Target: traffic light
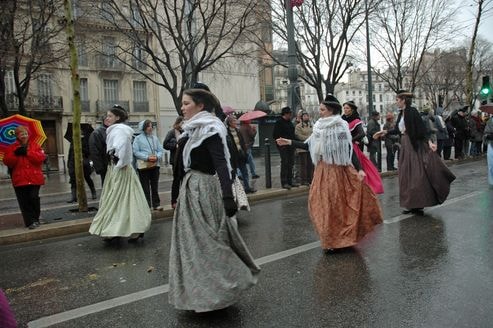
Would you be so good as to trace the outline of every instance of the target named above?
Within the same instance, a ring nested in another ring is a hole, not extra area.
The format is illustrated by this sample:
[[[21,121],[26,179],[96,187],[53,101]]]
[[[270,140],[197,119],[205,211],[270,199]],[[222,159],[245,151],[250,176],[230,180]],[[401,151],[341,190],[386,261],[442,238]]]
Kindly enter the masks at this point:
[[[480,95],[482,102],[487,102],[489,101],[491,96],[492,96],[492,88],[491,88],[489,76],[483,76],[482,81],[482,86],[480,91]]]

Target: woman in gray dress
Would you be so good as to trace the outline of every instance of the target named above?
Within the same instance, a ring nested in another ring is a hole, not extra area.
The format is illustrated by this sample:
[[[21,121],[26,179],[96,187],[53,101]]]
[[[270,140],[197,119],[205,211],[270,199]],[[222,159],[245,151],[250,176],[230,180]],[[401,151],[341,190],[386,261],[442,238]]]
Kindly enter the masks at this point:
[[[175,160],[172,198],[176,203],[173,225],[169,268],[169,302],[177,309],[204,312],[225,308],[235,303],[240,299],[242,292],[256,283],[259,269],[250,254],[237,229],[235,218],[237,207],[232,194],[233,171],[230,162],[230,155],[227,145],[227,132],[225,126],[212,112],[219,104],[216,97],[206,90],[190,89],[185,91],[182,100],[182,110],[184,118],[183,133],[179,139]]]

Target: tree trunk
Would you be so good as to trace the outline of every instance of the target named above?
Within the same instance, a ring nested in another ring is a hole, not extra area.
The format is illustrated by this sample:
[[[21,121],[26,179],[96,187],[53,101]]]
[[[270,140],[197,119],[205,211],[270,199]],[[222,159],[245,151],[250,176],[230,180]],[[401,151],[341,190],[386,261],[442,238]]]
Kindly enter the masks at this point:
[[[467,106],[468,104],[471,111],[473,106],[474,96],[473,77],[474,57],[476,45],[477,34],[479,26],[481,19],[483,0],[478,0],[478,7],[476,19],[473,33],[469,50],[467,63],[466,68],[466,87],[465,85],[466,92],[466,96]]]
[[[72,140],[74,149],[74,158],[77,192],[77,196],[79,207],[79,212],[87,212],[88,208],[83,171],[81,139],[80,119],[81,115],[80,110],[81,106],[80,97],[80,80],[78,70],[78,62],[77,51],[74,40],[75,40],[75,35],[74,24],[72,14],[72,5],[71,0],[64,0],[65,15],[66,21],[66,31],[69,47],[70,59],[71,79],[74,99],[73,106]]]

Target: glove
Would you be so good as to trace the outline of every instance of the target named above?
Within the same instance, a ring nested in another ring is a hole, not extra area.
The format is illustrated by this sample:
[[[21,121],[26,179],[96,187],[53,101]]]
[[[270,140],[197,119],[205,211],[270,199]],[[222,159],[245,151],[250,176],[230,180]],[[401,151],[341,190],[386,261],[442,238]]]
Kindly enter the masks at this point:
[[[233,198],[234,197],[223,197],[224,206],[225,210],[227,216],[230,217],[234,216],[237,212],[238,208],[237,209],[237,205]]]
[[[27,154],[27,147],[25,146],[19,146],[16,150],[15,148],[14,154],[17,156],[26,156]]]

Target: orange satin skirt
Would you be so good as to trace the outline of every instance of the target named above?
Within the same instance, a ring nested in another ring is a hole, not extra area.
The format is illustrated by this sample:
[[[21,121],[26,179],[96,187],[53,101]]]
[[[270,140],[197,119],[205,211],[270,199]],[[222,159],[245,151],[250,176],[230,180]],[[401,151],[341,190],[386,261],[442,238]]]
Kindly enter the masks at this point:
[[[356,170],[351,166],[329,165],[321,160],[316,166],[309,196],[309,211],[312,222],[320,238],[322,249],[350,247],[356,244],[366,235],[372,231],[374,227],[382,222],[382,212],[376,195],[367,184],[359,180]]]

